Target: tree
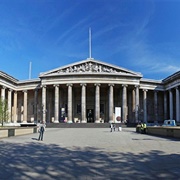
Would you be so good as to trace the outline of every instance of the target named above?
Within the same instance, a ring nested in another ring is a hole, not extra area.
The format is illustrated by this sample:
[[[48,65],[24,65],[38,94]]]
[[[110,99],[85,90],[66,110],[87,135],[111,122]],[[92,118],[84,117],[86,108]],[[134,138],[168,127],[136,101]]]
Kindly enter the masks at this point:
[[[9,115],[8,111],[8,107],[7,100],[4,100],[0,98],[0,122],[2,125],[3,127],[4,122],[7,122],[8,120]]]

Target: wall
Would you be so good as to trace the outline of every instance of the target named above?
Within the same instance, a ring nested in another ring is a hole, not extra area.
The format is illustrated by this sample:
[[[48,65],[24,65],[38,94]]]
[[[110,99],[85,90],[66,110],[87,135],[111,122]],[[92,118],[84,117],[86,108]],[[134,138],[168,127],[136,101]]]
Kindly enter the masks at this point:
[[[0,138],[5,138],[13,136],[25,135],[28,134],[37,133],[37,128],[39,127],[18,127],[8,128],[2,127],[4,128],[0,128]]]

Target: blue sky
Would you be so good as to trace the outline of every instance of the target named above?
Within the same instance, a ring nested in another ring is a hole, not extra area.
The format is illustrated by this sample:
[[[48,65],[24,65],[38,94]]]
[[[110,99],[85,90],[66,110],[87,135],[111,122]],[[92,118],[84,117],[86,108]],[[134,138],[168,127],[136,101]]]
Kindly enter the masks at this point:
[[[20,80],[29,79],[29,65],[32,61],[32,67],[31,78],[37,78],[41,72],[45,72],[55,68],[86,59],[89,57],[89,27],[91,27],[92,35],[92,56],[94,59],[110,63],[137,72],[141,72],[144,78],[160,80],[180,70],[180,0],[134,0],[18,0],[14,1],[10,0],[0,0],[0,70]]]

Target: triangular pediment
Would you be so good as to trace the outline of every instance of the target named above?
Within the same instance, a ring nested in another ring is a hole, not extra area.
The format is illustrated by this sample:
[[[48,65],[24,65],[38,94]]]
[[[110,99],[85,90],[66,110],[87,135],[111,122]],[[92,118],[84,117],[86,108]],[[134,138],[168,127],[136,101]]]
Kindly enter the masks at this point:
[[[141,77],[143,76],[139,73],[128,70],[121,67],[117,66],[107,63],[97,60],[95,60],[91,58],[84,60],[71,64],[61,67],[45,72],[40,74],[40,77],[47,76],[52,76],[66,74],[82,74],[80,73],[87,74],[93,73],[100,74],[117,74],[133,76],[137,76]]]

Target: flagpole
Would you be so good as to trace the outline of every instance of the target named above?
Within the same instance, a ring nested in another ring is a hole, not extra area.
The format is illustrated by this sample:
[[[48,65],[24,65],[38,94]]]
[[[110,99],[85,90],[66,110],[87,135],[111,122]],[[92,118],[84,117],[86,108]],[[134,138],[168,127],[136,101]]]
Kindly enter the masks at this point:
[[[89,57],[91,60],[91,28],[89,28]]]
[[[30,62],[29,67],[29,79],[31,79],[31,71],[32,67],[30,66],[32,66],[32,62]]]

